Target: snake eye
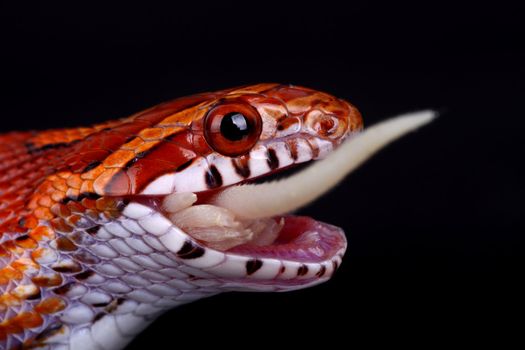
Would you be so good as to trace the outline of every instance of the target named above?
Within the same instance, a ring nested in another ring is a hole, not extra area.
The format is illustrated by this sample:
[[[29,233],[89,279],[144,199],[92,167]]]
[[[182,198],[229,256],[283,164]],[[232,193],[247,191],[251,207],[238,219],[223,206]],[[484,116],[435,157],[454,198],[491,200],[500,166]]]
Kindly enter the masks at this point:
[[[241,103],[226,103],[213,107],[207,114],[204,122],[205,126],[204,133],[207,143],[217,152],[230,157],[238,156],[247,153],[255,145],[258,140],[262,130],[262,123],[261,118],[256,109],[250,105]]]

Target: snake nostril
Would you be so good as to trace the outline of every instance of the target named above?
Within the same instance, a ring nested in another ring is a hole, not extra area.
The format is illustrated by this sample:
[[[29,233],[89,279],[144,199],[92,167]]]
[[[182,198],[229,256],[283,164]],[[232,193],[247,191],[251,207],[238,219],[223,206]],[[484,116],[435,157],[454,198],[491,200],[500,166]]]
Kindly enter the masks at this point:
[[[305,118],[305,124],[308,131],[313,134],[320,137],[334,139],[343,136],[346,130],[346,123],[335,115],[331,114],[328,114],[318,110],[312,110]]]
[[[317,121],[314,126],[317,132],[325,136],[328,136],[332,134],[336,131],[337,127],[337,122],[333,117],[325,116],[321,119],[322,120]]]

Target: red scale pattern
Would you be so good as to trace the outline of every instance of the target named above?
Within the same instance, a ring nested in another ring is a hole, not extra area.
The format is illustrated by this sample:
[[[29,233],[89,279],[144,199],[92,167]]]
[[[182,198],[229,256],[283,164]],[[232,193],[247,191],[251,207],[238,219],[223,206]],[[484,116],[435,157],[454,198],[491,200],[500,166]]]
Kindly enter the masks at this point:
[[[0,348],[20,346],[23,339],[28,346],[35,335],[30,332],[42,326],[46,317],[53,319],[53,315],[67,307],[67,300],[59,296],[41,299],[42,289],[64,286],[64,275],[81,272],[83,265],[96,263],[98,258],[77,247],[84,243],[86,233],[75,229],[84,218],[97,219],[102,212],[108,218],[120,216],[120,199],[104,196],[122,187],[119,183],[119,174],[129,174],[122,170],[128,164],[127,170],[137,181],[132,187],[128,185],[119,195],[131,194],[134,189],[139,187],[142,178],[144,182],[156,174],[147,169],[173,170],[195,155],[187,141],[184,146],[174,140],[163,140],[173,134],[179,133],[186,134],[192,121],[188,113],[178,116],[179,112],[208,100],[215,95],[209,94],[180,99],[165,103],[125,119],[104,123],[88,128],[53,130],[38,132],[14,132],[0,135]],[[63,263],[52,272],[41,267],[39,262],[47,259],[51,245],[62,253],[68,253],[73,259],[67,264]],[[82,198],[81,193],[94,192],[93,182],[104,178],[99,194],[95,196]],[[137,155],[150,151],[151,158],[141,158],[129,164]],[[171,116],[170,124],[155,126]],[[28,311],[20,312],[22,306]],[[129,157],[122,156],[125,152]]]
[[[196,95],[167,102],[124,119],[107,122],[89,127],[33,132],[13,132],[0,135],[0,348],[15,348],[35,345],[34,339],[40,334],[39,341],[46,340],[43,335],[61,331],[57,316],[68,306],[68,298],[62,295],[68,288],[68,279],[88,274],[85,267],[99,260],[81,247],[89,243],[91,226],[102,215],[109,219],[119,217],[124,197],[137,194],[149,183],[160,175],[182,169],[194,158],[207,155],[213,151],[204,139],[203,118],[210,109],[225,99],[241,99],[255,105],[260,111],[265,126],[260,140],[274,137],[279,131],[302,121],[294,116],[306,114],[314,105],[338,117],[348,115],[348,103],[338,102],[331,96],[308,89],[272,84],[261,84],[246,87]],[[358,113],[352,125],[347,125],[344,117],[339,118],[344,130],[356,130],[362,125]],[[314,127],[329,128],[329,123],[322,122]],[[53,330],[41,330],[43,324],[49,324]],[[239,157],[235,161],[247,163],[245,158]]]

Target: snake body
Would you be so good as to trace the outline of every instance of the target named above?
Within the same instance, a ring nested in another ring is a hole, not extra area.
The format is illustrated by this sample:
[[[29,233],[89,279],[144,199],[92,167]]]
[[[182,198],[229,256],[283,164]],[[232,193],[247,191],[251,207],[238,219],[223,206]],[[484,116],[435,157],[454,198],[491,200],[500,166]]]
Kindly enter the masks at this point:
[[[227,247],[203,226],[222,230],[224,223],[209,222],[209,216],[194,216],[193,209],[212,210],[222,220],[223,211],[208,204],[208,199],[228,186],[263,179],[281,170],[325,156],[349,135],[362,127],[361,116],[351,104],[327,94],[302,87],[274,84],[259,84],[250,86],[174,99],[126,118],[86,127],[56,130],[13,132],[0,135],[0,349],[121,349],[160,314],[178,305],[226,291],[287,291],[311,286],[328,280],[339,265],[347,244],[341,229],[303,217],[284,216],[261,222],[241,221],[230,227],[244,226],[236,232],[253,234],[255,224],[278,229],[278,236],[265,243],[252,243],[250,234],[229,242]],[[180,206],[185,207],[187,216],[176,216]],[[184,220],[189,227],[178,226],[173,218]],[[232,230],[226,230],[220,234],[227,236]]]

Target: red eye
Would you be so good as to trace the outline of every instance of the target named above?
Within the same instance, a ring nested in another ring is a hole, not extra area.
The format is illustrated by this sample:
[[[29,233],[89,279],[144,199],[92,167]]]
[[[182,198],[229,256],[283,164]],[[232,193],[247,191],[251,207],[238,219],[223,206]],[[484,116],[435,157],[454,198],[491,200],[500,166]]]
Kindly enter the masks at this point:
[[[204,133],[207,143],[217,152],[230,157],[238,156],[249,152],[258,140],[262,130],[262,123],[261,118],[256,109],[247,104],[237,103],[225,103],[214,107],[209,111],[205,118],[204,124],[205,126]]]

